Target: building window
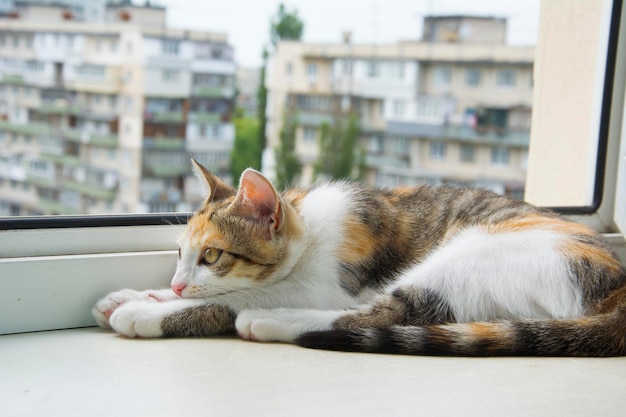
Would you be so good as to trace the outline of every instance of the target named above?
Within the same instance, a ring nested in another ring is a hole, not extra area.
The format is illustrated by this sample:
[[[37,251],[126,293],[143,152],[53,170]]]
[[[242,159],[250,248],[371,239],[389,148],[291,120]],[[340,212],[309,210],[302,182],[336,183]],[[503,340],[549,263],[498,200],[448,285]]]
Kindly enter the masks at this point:
[[[501,147],[493,147],[491,153],[491,160],[492,164],[497,165],[509,165],[509,149]]]
[[[309,78],[310,79],[316,79],[317,77],[317,70],[318,72],[317,64],[315,63],[308,63],[307,66],[307,75]]]
[[[372,154],[380,154],[382,153],[384,149],[383,144],[383,138],[380,136],[374,135],[376,136],[373,136],[369,137],[368,144],[368,152]]]
[[[435,160],[441,160],[445,159],[446,153],[446,144],[443,142],[431,142],[430,145],[430,159]]]
[[[176,40],[170,39],[163,39],[161,43],[162,51],[163,55],[178,55],[180,42]]]
[[[292,75],[293,71],[293,64],[290,62],[286,64],[286,74],[289,78]]]
[[[512,69],[502,69],[498,71],[496,77],[496,85],[500,87],[514,87],[516,80],[516,72]]]
[[[404,79],[404,62],[399,61],[397,62],[388,62],[384,64],[383,71],[384,77],[388,78],[397,79]]]
[[[445,67],[441,66],[434,69],[434,81],[436,85],[441,86],[447,86],[451,84],[452,71],[450,67]]]
[[[353,61],[349,59],[343,59],[345,60],[341,60],[341,73],[342,75],[347,76],[352,75],[353,71]]]
[[[400,117],[405,115],[406,105],[406,104],[404,100],[394,100],[393,103],[393,110],[394,116],[400,116]]]
[[[474,162],[475,158],[475,147],[474,145],[462,144],[460,150],[460,161],[463,162]]]
[[[476,68],[468,68],[465,72],[465,84],[468,86],[475,87],[480,85],[481,81],[481,75],[482,75],[480,70]]]
[[[380,77],[380,63],[376,61],[369,61],[367,64],[367,76],[372,78],[376,78]]]
[[[315,144],[316,142],[317,135],[317,131],[315,128],[305,127],[304,126],[303,133],[303,139],[304,143],[309,144]]]
[[[76,74],[85,77],[96,79],[105,79],[105,65],[86,64],[82,64],[75,66],[74,70]]]
[[[165,82],[175,82],[179,80],[180,75],[180,71],[176,70],[163,70],[162,73],[162,80]]]

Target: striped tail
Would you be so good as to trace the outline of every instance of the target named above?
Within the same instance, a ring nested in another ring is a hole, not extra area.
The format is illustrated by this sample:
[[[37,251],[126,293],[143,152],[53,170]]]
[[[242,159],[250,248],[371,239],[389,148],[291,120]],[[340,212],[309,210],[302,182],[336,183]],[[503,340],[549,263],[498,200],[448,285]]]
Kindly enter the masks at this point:
[[[626,306],[620,306],[610,313],[568,320],[552,319],[523,320],[489,323],[448,324],[419,327],[393,326],[389,328],[377,329],[334,330],[304,333],[295,341],[298,345],[309,348],[343,351],[419,355],[456,356],[578,356],[601,357],[626,355]]]

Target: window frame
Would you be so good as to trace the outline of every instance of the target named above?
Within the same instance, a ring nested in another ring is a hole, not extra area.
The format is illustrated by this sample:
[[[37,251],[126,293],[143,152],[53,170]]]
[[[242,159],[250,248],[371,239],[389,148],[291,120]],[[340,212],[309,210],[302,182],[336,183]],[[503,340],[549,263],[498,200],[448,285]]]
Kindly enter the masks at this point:
[[[622,39],[622,49],[619,49],[620,37],[626,39],[626,24],[621,22],[623,10],[623,0],[612,0],[611,13],[604,72],[604,77],[598,134],[597,152],[593,195],[591,204],[587,206],[560,206],[544,207],[561,214],[571,216],[578,221],[584,221],[585,216],[595,216],[596,218],[589,221],[595,229],[601,231],[606,228],[600,225],[606,222],[606,210],[600,214],[602,206],[611,206],[610,210],[612,215],[612,201],[606,201],[605,197],[614,191],[616,178],[611,181],[607,181],[606,171],[613,167],[613,172],[617,172],[618,155],[620,132],[617,126],[611,126],[615,119],[622,117],[621,111],[624,105],[623,100],[623,91],[621,99],[615,95],[615,87],[617,83],[624,89],[624,78],[623,73],[626,66],[626,48]],[[608,151],[610,142],[612,150],[612,161],[608,160]],[[616,74],[621,74],[621,81],[616,83]],[[621,65],[621,71],[617,71],[617,65]],[[619,32],[622,25],[622,33]]]

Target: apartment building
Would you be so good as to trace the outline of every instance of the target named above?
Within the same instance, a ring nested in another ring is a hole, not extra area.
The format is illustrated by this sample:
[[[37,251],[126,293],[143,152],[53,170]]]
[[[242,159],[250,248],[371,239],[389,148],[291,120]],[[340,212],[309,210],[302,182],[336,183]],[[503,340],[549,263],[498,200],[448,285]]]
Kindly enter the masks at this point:
[[[532,96],[533,47],[513,47],[505,44],[506,20],[491,17],[435,16],[425,18],[423,40],[371,45],[351,43],[349,34],[344,34],[344,42],[333,44],[310,44],[299,42],[281,42],[272,56],[266,82],[268,89],[268,148],[265,153],[268,175],[273,174],[273,149],[277,144],[285,109],[295,109],[299,121],[296,148],[303,165],[301,184],[313,181],[313,165],[318,156],[319,127],[351,111],[359,115],[361,132],[360,143],[366,152],[367,182],[385,186],[422,184],[445,184],[481,187],[522,198],[528,150]]]
[[[187,210],[200,200],[198,185],[191,174],[190,155],[223,176],[228,176],[229,157],[234,141],[234,130],[231,120],[235,92],[233,50],[224,34],[166,28],[164,7],[130,5],[126,2],[106,5],[96,20],[89,20],[88,13],[81,13],[80,2],[74,1],[70,6],[57,3],[15,2],[13,10],[0,19],[0,215],[139,213]]]

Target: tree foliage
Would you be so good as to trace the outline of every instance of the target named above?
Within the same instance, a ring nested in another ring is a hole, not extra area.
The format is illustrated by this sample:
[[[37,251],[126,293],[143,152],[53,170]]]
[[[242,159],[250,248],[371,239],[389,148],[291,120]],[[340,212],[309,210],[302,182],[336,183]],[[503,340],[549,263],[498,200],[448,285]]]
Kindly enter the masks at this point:
[[[260,168],[262,165],[262,157],[263,151],[266,147],[267,143],[266,136],[266,125],[267,121],[266,117],[267,99],[267,89],[265,85],[266,70],[267,64],[268,52],[266,48],[264,48],[262,56],[263,60],[263,64],[260,71],[259,85],[257,91],[257,106],[258,129],[257,133],[258,149],[258,154],[256,155],[257,161],[254,163]]]
[[[302,166],[300,161],[296,155],[295,151],[296,141],[297,115],[291,111],[285,111],[283,118],[283,122],[279,137],[279,146],[275,149],[276,169],[276,186],[280,189],[286,189],[294,185],[295,181],[301,172]]]
[[[288,11],[281,2],[277,14],[271,19],[270,36],[271,42],[274,47],[282,40],[300,40],[302,37],[304,29],[304,23],[298,16],[297,10]]]
[[[275,47],[280,40],[300,40],[304,30],[304,22],[299,18],[296,10],[288,11],[283,4],[280,4],[277,14],[273,16],[270,22],[270,37],[272,45]],[[267,89],[265,85],[266,70],[269,53],[268,49],[264,47],[263,54],[263,65],[261,69],[259,87],[257,91],[258,107],[258,140],[261,150],[258,157],[258,165],[261,166],[262,160],[262,152],[267,147],[266,128],[267,121],[266,117],[267,103]],[[281,178],[289,184],[293,180],[292,169],[298,172],[294,175],[299,175],[301,168],[295,155],[290,155],[283,150],[277,150],[275,154],[276,158],[277,169],[283,169],[282,173],[277,173],[277,178]],[[279,158],[287,158],[282,160]]]
[[[322,124],[320,129],[319,144],[320,153],[314,167],[315,178],[338,179],[361,179],[364,175],[365,160],[363,150],[359,151],[358,145],[359,127],[359,120],[356,114],[352,113],[346,116],[335,115],[335,122],[331,125],[327,123]]]
[[[233,123],[235,127],[235,135],[234,146],[231,155],[231,160],[230,169],[236,186],[241,174],[246,168],[251,167],[260,170],[261,166],[260,157],[262,150],[259,140],[259,119],[252,117],[246,117],[241,108],[237,108],[233,119]]]

